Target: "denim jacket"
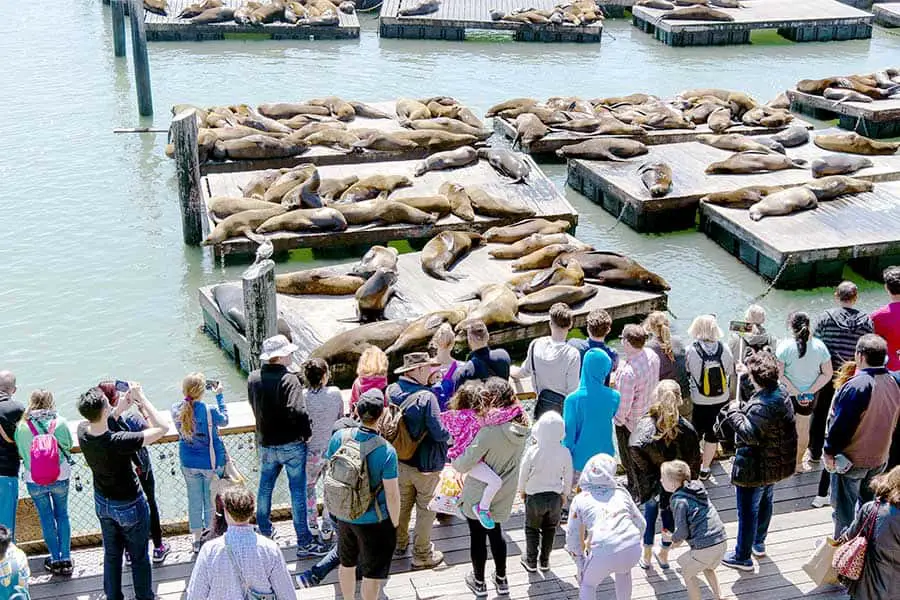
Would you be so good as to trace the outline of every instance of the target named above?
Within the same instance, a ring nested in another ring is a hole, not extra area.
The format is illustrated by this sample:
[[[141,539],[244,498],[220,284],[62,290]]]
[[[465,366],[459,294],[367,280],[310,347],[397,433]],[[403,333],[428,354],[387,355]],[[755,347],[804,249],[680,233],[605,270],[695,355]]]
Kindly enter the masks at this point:
[[[194,413],[194,421],[195,425],[193,435],[189,438],[185,437],[182,431],[180,418],[181,412],[186,403],[182,400],[173,406],[172,413],[174,422],[179,434],[179,454],[181,465],[188,468],[203,469],[214,469],[224,466],[226,461],[226,451],[218,432],[218,427],[228,425],[228,419],[227,408],[222,395],[216,395],[217,406],[207,409],[207,404],[201,400],[192,402]],[[210,465],[209,436],[208,418],[212,414],[213,424],[212,428],[213,446],[215,453],[216,465]]]

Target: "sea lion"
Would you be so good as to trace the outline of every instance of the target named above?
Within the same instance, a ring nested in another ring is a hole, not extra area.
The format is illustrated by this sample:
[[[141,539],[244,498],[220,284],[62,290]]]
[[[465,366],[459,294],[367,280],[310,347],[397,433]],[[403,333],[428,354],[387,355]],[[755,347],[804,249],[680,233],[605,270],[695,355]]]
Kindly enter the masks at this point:
[[[834,134],[819,134],[812,140],[816,146],[831,151],[865,155],[890,155],[896,153],[900,146],[900,142],[886,142],[873,140],[853,132]]]
[[[823,97],[830,100],[835,100],[841,102],[850,102],[871,103],[874,101],[871,97],[850,89],[832,88],[826,88],[823,93]]]
[[[233,20],[234,14],[234,9],[230,7],[222,6],[219,7],[211,8],[190,19],[192,24],[196,25],[218,23],[225,22]]]
[[[319,208],[290,210],[283,214],[273,216],[258,226],[255,232],[260,234],[280,231],[291,232],[324,231],[343,231],[347,229],[348,223],[342,214],[333,208],[322,207]]]
[[[429,225],[435,223],[437,219],[436,215],[428,213],[403,203],[387,200],[370,200],[347,204],[336,204],[332,207],[342,213],[349,225],[362,225],[380,222],[387,224],[396,224],[403,223],[415,225]]]
[[[307,103],[314,106],[322,106],[328,109],[330,114],[340,121],[350,121],[354,119],[356,115],[355,110],[351,104],[336,96],[329,96],[327,97],[308,100]]]
[[[319,208],[323,207],[323,201],[317,192],[321,181],[319,173],[317,169],[313,169],[311,175],[301,183],[296,186],[283,196],[281,203],[287,210],[292,210],[299,207],[314,208]]]
[[[352,131],[333,128],[327,128],[307,136],[302,140],[309,146],[323,146],[333,148],[340,150],[352,150],[361,139]]]
[[[220,284],[213,287],[211,291],[214,299],[219,309],[229,322],[242,334],[246,332],[246,319],[244,313],[243,288],[240,284]],[[293,336],[290,326],[279,314],[276,320],[276,329],[278,333],[292,340]]]
[[[213,157],[219,160],[229,159],[238,160],[251,160],[269,158],[286,158],[302,154],[308,149],[307,145],[295,141],[288,143],[269,136],[261,135],[252,135],[232,140],[216,141],[213,153]]]
[[[240,197],[231,197],[215,196],[207,200],[207,211],[218,219],[224,219],[234,214],[248,210],[268,209],[273,207],[273,204],[260,199]]]
[[[529,145],[541,139],[552,131],[533,113],[522,113],[515,118],[516,135],[513,141],[513,145],[520,144]]]
[[[804,186],[785,189],[765,197],[749,208],[749,216],[751,220],[758,221],[767,216],[786,215],[796,211],[816,208],[818,204],[815,192]]]
[[[420,0],[413,5],[413,6],[399,10],[399,16],[416,16],[430,14],[438,11],[440,7],[440,0]]]
[[[166,0],[143,0],[143,6],[146,11],[163,16],[167,16],[168,7]]]
[[[516,183],[525,182],[531,170],[530,165],[516,153],[504,148],[482,148],[477,151],[477,157],[486,160],[498,173],[511,179]]]
[[[281,133],[286,135],[292,133],[293,129],[277,120],[273,119],[261,114],[247,105],[242,105],[239,107],[247,113],[237,116],[238,123],[244,126],[253,128],[266,133]]]
[[[465,330],[470,324],[479,320],[483,321],[488,328],[520,322],[517,317],[518,307],[518,299],[515,293],[504,282],[495,284],[487,284],[479,288],[472,297],[479,299],[479,303],[469,311],[467,318],[460,322],[456,328],[457,333]]]
[[[222,7],[223,3],[222,0],[203,0],[203,1],[190,4],[181,11],[177,16],[179,19],[188,19],[200,15],[205,11],[213,8]]]
[[[398,117],[402,119],[408,120],[427,119],[431,118],[431,114],[426,105],[416,100],[411,99],[401,98],[395,103],[395,111]]]
[[[372,175],[360,179],[344,191],[337,202],[344,203],[353,203],[374,198],[385,192],[389,193],[398,188],[413,186],[412,182],[408,177],[401,175]]]
[[[668,2],[664,0],[641,0],[637,2],[636,1],[635,6],[639,6],[649,8],[660,10],[671,10],[675,9],[675,4]]]
[[[720,206],[725,206],[733,208],[748,208],[762,199],[766,195],[785,189],[785,186],[750,186],[724,192],[717,192],[709,194],[701,198],[699,201]]]
[[[672,170],[670,166],[661,162],[646,163],[638,169],[643,185],[650,193],[652,197],[660,197],[664,196],[670,192],[672,187]]]
[[[379,109],[365,103],[354,101],[348,101],[348,102],[354,110],[356,116],[359,117],[374,119],[393,119],[393,116]]]
[[[809,130],[802,126],[791,126],[783,131],[767,137],[772,140],[779,143],[785,148],[790,148],[800,146],[806,144],[809,140]]]
[[[648,148],[642,143],[635,140],[620,138],[611,138],[609,139],[592,139],[582,142],[565,146],[557,150],[556,154],[561,157],[594,160],[625,161],[623,160],[648,153]]]
[[[553,285],[529,294],[519,300],[518,307],[520,311],[533,313],[548,311],[553,304],[561,302],[570,306],[578,304],[591,298],[597,294],[599,288],[588,285],[576,286],[570,285]]]
[[[565,285],[580,286],[584,284],[584,272],[580,265],[577,261],[573,261],[566,267],[559,265],[554,265],[542,270],[523,273],[507,280],[506,284],[518,294],[529,294],[553,285]]]
[[[415,143],[417,147],[426,149],[430,151],[448,150],[462,146],[474,144],[480,139],[474,135],[464,134],[458,134],[437,130],[427,129],[429,130],[407,130],[395,132],[391,134],[393,138],[398,139],[411,141]]]
[[[714,6],[720,8],[728,8],[732,9],[743,8],[746,6],[740,3],[739,0],[709,0],[709,5]]]
[[[791,102],[786,92],[780,92],[775,98],[765,104],[770,108],[783,109],[787,110],[790,109]]]
[[[552,265],[557,257],[565,253],[587,252],[591,247],[576,240],[567,243],[553,244],[543,247],[520,258],[513,262],[511,266],[513,271],[525,271],[537,269],[544,269]]]
[[[563,254],[556,259],[555,264],[567,266],[573,261],[578,262],[584,271],[586,281],[611,287],[616,287],[654,292],[665,292],[671,289],[668,283],[660,276],[648,270],[632,259],[623,255],[611,252],[595,251],[580,252]]]
[[[451,208],[449,200],[446,196],[440,195],[432,195],[428,196],[398,196],[390,199],[391,202],[398,202],[417,209],[426,213],[429,213],[441,218],[450,214]]]
[[[359,323],[367,323],[384,319],[384,310],[394,293],[394,285],[397,281],[398,275],[396,271],[391,269],[380,268],[362,284],[355,292],[357,304],[357,315]]]
[[[734,133],[721,135],[709,134],[701,134],[696,137],[696,141],[713,147],[719,149],[734,152],[740,152],[752,150],[765,152],[773,149],[771,147],[757,140],[760,138],[752,138],[742,134]]]
[[[816,195],[817,200],[822,201],[832,200],[842,195],[869,192],[874,191],[874,185],[872,182],[842,175],[835,175],[821,178],[808,183],[804,185]]]
[[[404,126],[416,130],[435,130],[464,135],[471,135],[475,137],[479,140],[484,140],[488,138],[492,135],[492,131],[473,127],[453,118],[443,117],[436,117],[436,118],[405,121],[401,123]]]
[[[368,278],[380,268],[384,268],[392,270],[396,270],[399,251],[396,248],[377,245],[369,249],[360,260],[350,271],[352,275],[364,278]]]
[[[315,166],[310,164],[304,164],[292,168],[281,174],[265,191],[263,195],[263,199],[268,202],[281,203],[284,196],[308,179],[316,170]]]
[[[485,241],[492,243],[514,243],[533,234],[542,234],[546,235],[565,232],[571,228],[571,223],[564,220],[551,221],[541,218],[527,219],[512,225],[491,227],[483,235]]]
[[[734,125],[732,118],[732,113],[729,108],[721,107],[712,112],[708,117],[706,123],[710,130],[715,134],[719,134],[725,131]]]
[[[420,176],[429,171],[443,170],[463,167],[471,164],[477,161],[480,153],[470,146],[464,146],[454,150],[439,152],[431,155],[416,165],[414,173],[415,176]]]
[[[275,275],[275,284],[277,293],[293,295],[323,295],[336,296],[353,294],[367,281],[359,276],[337,274],[323,269],[313,269]]]
[[[443,182],[440,187],[438,193],[447,197],[450,205],[450,210],[452,214],[461,219],[469,222],[474,221],[475,216],[471,201],[464,187],[458,184],[451,182]]]
[[[516,98],[493,105],[485,113],[485,117],[503,116],[503,113],[506,113],[510,111],[519,111],[518,115],[526,109],[533,107],[538,104],[537,100],[530,98]]]
[[[436,331],[444,322],[454,327],[467,316],[467,309],[463,306],[432,312],[416,319],[404,330],[393,344],[384,350],[386,354],[405,353],[412,350],[424,347],[431,339]]]
[[[319,195],[326,204],[332,201],[334,198],[339,196],[351,186],[360,180],[357,175],[350,175],[342,178],[325,179],[320,182],[318,191]]]
[[[689,6],[691,7],[679,8],[663,13],[659,18],[663,20],[709,21],[730,22],[734,21],[734,17],[728,13],[705,6]]]
[[[213,230],[201,244],[205,246],[223,243],[228,239],[242,235],[246,236],[248,232],[252,233],[255,229],[271,218],[286,213],[285,209],[279,205],[271,208],[243,211],[232,215],[218,223]]]
[[[856,155],[834,154],[814,159],[811,163],[811,170],[815,178],[821,178],[826,176],[837,175],[852,174],[859,170],[873,166],[871,159]]]
[[[422,270],[431,277],[442,280],[458,280],[465,277],[449,273],[449,269],[466,255],[471,249],[484,243],[481,235],[477,233],[450,231],[444,231],[433,238],[426,244],[421,253],[421,262]]]
[[[284,18],[285,4],[277,0],[270,2],[264,3],[252,11],[249,16],[250,25],[261,25],[271,23]]]
[[[302,103],[271,103],[258,105],[258,112],[267,117],[274,119],[290,119],[298,115],[307,115],[311,114],[323,116],[328,116],[330,113],[326,107]]]
[[[793,159],[785,155],[770,152],[747,151],[734,154],[726,160],[712,163],[706,168],[705,173],[710,174],[745,174],[762,173],[795,168],[804,169],[809,167],[808,162],[802,159]]]
[[[489,250],[490,256],[496,259],[515,259],[523,257],[539,249],[552,244],[563,244],[568,243],[569,239],[567,234],[563,233],[549,234],[542,234],[536,233],[511,244]]]
[[[263,198],[265,193],[272,184],[283,174],[289,169],[269,169],[256,173],[247,183],[242,186],[238,186],[244,197],[249,198]]]
[[[489,194],[481,188],[472,186],[473,187],[466,187],[465,191],[469,197],[472,206],[475,212],[484,216],[502,218],[524,218],[533,216],[535,213],[534,209],[526,206],[500,199]]]
[[[415,141],[398,137],[394,133],[386,132],[372,132],[365,135],[359,135],[359,141],[351,145],[354,151],[360,152],[366,149],[376,151],[395,152],[415,150],[419,146]]]
[[[392,344],[409,325],[411,320],[407,319],[382,321],[360,325],[334,336],[313,350],[309,358],[320,358],[326,361],[330,366],[341,365],[356,365],[363,351],[369,346],[373,345],[381,349],[385,349]]]

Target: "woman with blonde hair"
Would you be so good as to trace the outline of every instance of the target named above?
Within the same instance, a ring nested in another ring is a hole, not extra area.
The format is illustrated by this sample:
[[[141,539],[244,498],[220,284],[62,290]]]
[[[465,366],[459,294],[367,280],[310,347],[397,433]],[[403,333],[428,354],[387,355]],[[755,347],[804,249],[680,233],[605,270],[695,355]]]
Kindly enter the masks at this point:
[[[73,563],[71,559],[71,531],[68,507],[70,468],[69,460],[72,440],[67,421],[57,414],[53,396],[49,391],[41,389],[31,393],[29,404],[16,429],[14,436],[18,452],[24,465],[26,488],[34,503],[49,554],[44,561],[44,568],[51,573],[68,576],[73,573]],[[32,442],[38,435],[51,435],[56,441],[59,456],[58,465],[32,463]]]
[[[718,442],[714,429],[717,417],[730,398],[730,382],[734,375],[734,359],[728,347],[721,342],[723,335],[714,315],[702,315],[695,318],[687,331],[693,342],[686,350],[686,364],[689,380],[691,399],[693,405],[692,422],[697,433],[703,441],[702,460],[699,477],[702,481],[710,478],[710,467],[716,453]]]
[[[387,386],[389,361],[387,355],[378,346],[368,345],[363,351],[359,359],[357,367],[357,376],[352,385],[349,405],[351,414],[361,395],[371,389],[380,389],[383,393]],[[385,396],[385,407],[387,407],[387,400]]]
[[[227,459],[226,450],[218,432],[218,427],[228,425],[228,416],[221,383],[212,381],[208,382],[202,373],[196,372],[186,376],[182,381],[183,399],[172,407],[173,419],[179,435],[179,457],[187,488],[189,527],[194,537],[193,550],[199,552],[201,532],[212,525],[214,515],[212,503],[212,483],[216,476],[223,476]],[[216,406],[210,406],[201,400],[207,389],[215,392]]]
[[[655,352],[660,360],[660,367],[659,380],[674,380],[679,384],[682,397],[688,396],[690,392],[689,379],[685,362],[685,349],[683,340],[671,333],[670,321],[664,312],[654,311],[649,314],[641,326],[650,334],[650,338],[645,345]],[[682,410],[687,409],[687,415],[690,411],[690,403],[684,403]]]
[[[456,339],[452,326],[445,322],[439,326],[429,345],[429,349],[434,349],[434,359],[438,364],[433,371],[434,383],[432,389],[438,400],[439,406],[442,412],[448,409],[448,405],[456,390],[454,378],[457,370],[462,363],[452,357],[452,352]]]
[[[638,476],[636,483],[646,522],[643,538],[643,554],[638,565],[645,570],[649,568],[654,540],[657,517],[662,517],[662,539],[660,549],[654,556],[662,569],[669,569],[668,554],[671,543],[671,534],[674,529],[674,518],[670,508],[671,494],[664,490],[661,483],[661,464],[673,460],[682,460],[691,467],[692,478],[698,478],[700,467],[699,437],[689,421],[680,415],[680,407],[683,401],[679,384],[673,380],[661,380],[653,392],[653,402],[646,416],[639,420],[630,440],[628,450],[634,462]]]

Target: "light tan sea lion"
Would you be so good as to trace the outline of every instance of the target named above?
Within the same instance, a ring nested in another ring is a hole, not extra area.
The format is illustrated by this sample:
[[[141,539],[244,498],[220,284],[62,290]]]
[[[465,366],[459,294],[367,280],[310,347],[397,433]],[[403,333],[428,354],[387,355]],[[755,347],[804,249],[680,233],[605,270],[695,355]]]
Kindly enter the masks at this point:
[[[533,234],[514,243],[489,250],[489,255],[496,259],[515,259],[523,257],[539,249],[552,244],[563,244],[568,243],[569,239],[566,233],[559,233],[555,234]]]
[[[349,275],[342,275],[321,269],[314,269],[280,274],[276,274],[275,279],[276,292],[291,295],[322,295],[337,296],[354,294],[363,284],[366,280],[360,277]]]
[[[517,98],[502,102],[491,107],[485,112],[485,117],[492,117],[497,116],[509,111],[521,111],[524,109],[530,108],[538,104],[537,100],[530,98]]]
[[[413,207],[427,213],[435,214],[439,219],[450,214],[451,210],[449,199],[443,195],[432,195],[430,196],[408,196],[390,198],[390,201],[397,202]]]
[[[351,186],[360,180],[356,175],[350,175],[342,178],[325,179],[320,182],[319,187],[319,194],[323,201],[327,204],[347,190]]]
[[[303,164],[292,168],[281,174],[266,190],[263,195],[263,199],[268,202],[281,203],[283,197],[295,187],[307,180],[313,173],[316,169],[314,165],[310,164]]]
[[[360,141],[358,136],[350,130],[345,130],[331,128],[324,129],[306,136],[303,141],[307,146],[322,146],[344,150],[350,150]]]
[[[831,151],[865,155],[890,155],[896,153],[900,146],[900,142],[886,142],[873,140],[853,132],[834,134],[819,134],[812,140],[816,146]]]
[[[225,22],[233,20],[234,13],[234,9],[224,6],[221,7],[211,8],[190,19],[192,24],[196,25],[218,23]]]
[[[716,134],[721,134],[734,125],[732,118],[732,113],[730,108],[720,107],[709,114],[706,122],[711,131]]]
[[[431,118],[431,114],[426,105],[416,100],[411,99],[401,98],[395,103],[395,113],[402,119],[408,120],[427,119]]]
[[[370,248],[360,260],[351,270],[351,274],[365,279],[369,277],[379,268],[385,268],[396,271],[399,252],[396,248],[383,246],[379,245],[375,245]]]
[[[766,152],[772,149],[768,146],[761,143],[755,139],[739,133],[733,133],[724,135],[708,134],[701,134],[696,137],[696,141],[723,150],[734,152],[740,152],[754,150],[762,152]]]
[[[625,96],[594,99],[590,100],[591,104],[596,105],[612,106],[621,105],[640,105],[652,100],[658,100],[657,96],[654,96],[642,93],[636,93]]]
[[[560,254],[590,250],[590,246],[577,241],[563,244],[552,244],[539,249],[520,258],[512,263],[512,271],[525,271],[537,269],[544,269],[551,266]]]
[[[478,151],[469,146],[464,146],[453,150],[434,153],[416,165],[414,173],[415,176],[420,176],[430,171],[444,170],[464,167],[478,161]]]
[[[257,173],[245,184],[239,188],[245,198],[255,198],[264,199],[264,194],[281,175],[288,171],[288,169],[269,169]]]
[[[661,10],[672,10],[675,8],[675,4],[668,2],[664,0],[641,0],[637,2],[636,1],[635,6],[639,6],[649,8]]]
[[[239,139],[220,141],[216,141],[212,156],[219,160],[229,159],[238,160],[249,160],[269,158],[286,158],[302,154],[308,149],[307,145],[295,141],[289,143],[264,135],[250,135]]]
[[[765,197],[759,202],[750,207],[749,214],[751,220],[758,221],[767,216],[774,216],[787,215],[797,211],[816,208],[818,203],[815,192],[804,186],[785,189]]]
[[[659,19],[665,20],[711,21],[728,22],[734,21],[734,17],[728,13],[705,6],[690,6],[692,7],[679,8],[663,13]]]
[[[486,242],[493,243],[514,243],[533,234],[537,233],[546,235],[565,232],[571,228],[571,223],[564,220],[559,220],[551,221],[541,218],[527,219],[512,225],[491,227],[483,235]]]
[[[550,128],[545,125],[537,116],[531,113],[524,113],[517,116],[515,120],[516,136],[513,142],[513,146],[518,143],[528,145],[538,141],[550,133]]]
[[[392,133],[392,137],[415,142],[418,147],[427,149],[431,151],[447,150],[463,146],[472,144],[480,140],[475,136],[466,134],[457,134],[436,130],[406,130]]]
[[[708,174],[744,174],[761,173],[795,168],[804,169],[809,167],[808,161],[800,159],[792,159],[788,156],[769,152],[748,151],[735,154],[725,160],[710,164],[704,171]]]
[[[469,324],[478,320],[483,321],[488,328],[501,326],[520,322],[517,317],[518,309],[518,299],[515,293],[504,282],[494,284],[487,284],[478,289],[474,296],[480,300],[478,304],[470,310],[467,317],[457,325],[456,332],[465,331]]]
[[[534,209],[526,206],[500,199],[489,194],[480,187],[472,186],[464,188],[469,197],[472,207],[476,213],[484,216],[502,218],[515,218],[513,217],[525,218],[533,216],[535,213]]]
[[[454,327],[467,316],[467,309],[463,306],[453,308],[429,313],[413,321],[391,346],[384,350],[386,354],[392,354],[403,353],[424,347],[430,341],[437,330],[444,322]]]
[[[222,0],[202,0],[204,1],[192,3],[185,8],[176,16],[181,19],[188,19],[200,15],[205,11],[213,8],[222,7],[223,3]]]
[[[344,123],[337,121],[326,121],[324,122],[318,122],[308,123],[296,129],[293,133],[289,135],[289,139],[302,141],[307,137],[315,133],[330,129],[346,129],[346,125]]]
[[[518,306],[520,311],[533,313],[548,311],[553,304],[561,302],[571,306],[584,302],[597,294],[599,288],[589,285],[576,286],[568,285],[553,285],[527,295],[520,299]]]
[[[672,169],[668,164],[660,162],[654,162],[652,163],[646,163],[638,169],[642,183],[654,198],[664,196],[671,191],[673,178]]]
[[[785,186],[750,186],[724,192],[717,192],[709,194],[701,198],[699,201],[720,206],[725,206],[733,208],[748,208],[759,201],[765,196],[778,191],[785,189]]]
[[[814,159],[811,163],[811,168],[814,178],[820,178],[835,175],[845,175],[854,173],[859,170],[874,166],[871,160],[862,156],[841,154],[835,154]]]
[[[360,136],[360,140],[352,146],[355,151],[361,151],[365,149],[376,151],[395,152],[408,151],[416,149],[419,145],[414,141],[398,137],[390,132],[374,132]]]
[[[146,11],[152,13],[164,16],[167,16],[168,12],[167,0],[143,0],[143,6]]]
[[[874,185],[872,182],[841,175],[835,175],[821,178],[808,183],[804,186],[812,191],[816,196],[817,200],[822,201],[832,200],[843,195],[870,192],[874,190]]]
[[[542,270],[523,273],[507,280],[506,284],[518,294],[526,295],[553,285],[565,285],[580,286],[584,284],[584,272],[580,265],[577,261],[571,261],[568,266],[554,265]]]
[[[577,158],[593,160],[625,161],[623,160],[645,154],[649,151],[644,144],[636,140],[616,138],[608,139],[592,139],[582,142],[565,146],[556,151],[556,155],[567,158]]]
[[[249,16],[250,25],[259,25],[271,23],[283,19],[285,7],[284,3],[279,0],[274,0],[262,4],[251,12]]]
[[[301,183],[293,188],[281,198],[281,205],[290,211],[291,210],[302,207],[314,209],[323,207],[324,203],[318,192],[321,179],[317,169],[313,169],[312,174]]]
[[[412,180],[402,175],[374,175],[361,178],[340,195],[339,203],[351,203],[374,198],[385,192],[389,193],[399,188],[413,186]]]
[[[331,114],[340,121],[350,121],[354,119],[356,115],[354,107],[351,104],[336,96],[327,96],[329,97],[309,100],[308,103],[314,106],[323,106],[327,108]]]
[[[426,244],[421,253],[421,262],[422,270],[431,277],[442,280],[458,280],[465,277],[449,273],[449,270],[473,248],[483,244],[483,237],[477,233],[452,231],[444,231],[433,238]]]
[[[256,228],[256,233],[268,233],[281,231],[292,232],[323,231],[345,231],[348,225],[346,220],[340,212],[330,207],[321,207],[323,208],[290,210],[285,213],[271,217]]]
[[[387,200],[368,200],[354,203],[336,204],[332,206],[341,212],[350,225],[361,225],[376,222],[382,222],[386,224],[396,224],[429,225],[435,223],[437,219],[436,215],[430,214],[403,203]]]
[[[258,105],[258,112],[267,117],[274,119],[290,119],[298,115],[311,115],[328,116],[330,113],[328,109],[323,106],[304,103],[272,103]]]
[[[206,239],[200,243],[205,246],[219,244],[231,238],[254,233],[255,229],[274,216],[284,214],[285,210],[282,206],[273,206],[275,207],[264,209],[243,211],[232,215],[218,223]]]
[[[224,219],[234,214],[247,210],[267,209],[273,207],[274,205],[263,200],[252,198],[215,196],[207,200],[207,210],[218,219]]]
[[[450,210],[452,214],[461,219],[469,222],[474,221],[475,215],[471,200],[466,192],[465,188],[458,184],[451,182],[443,182],[439,189],[439,194],[443,195],[447,197],[450,205]]]
[[[416,130],[435,130],[458,134],[475,136],[478,140],[485,140],[493,134],[490,130],[478,129],[455,119],[444,117],[437,117],[437,118],[413,120],[401,122],[403,126]]]

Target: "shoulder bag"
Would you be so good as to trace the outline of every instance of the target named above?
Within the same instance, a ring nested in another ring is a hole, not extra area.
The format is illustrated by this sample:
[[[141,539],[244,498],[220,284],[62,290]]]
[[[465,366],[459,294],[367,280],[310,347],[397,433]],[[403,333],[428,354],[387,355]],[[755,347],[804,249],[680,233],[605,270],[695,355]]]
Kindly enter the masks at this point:
[[[854,538],[848,540],[841,544],[835,551],[832,564],[839,576],[847,580],[856,581],[860,579],[864,568],[867,548],[870,536],[872,536],[880,507],[880,502],[875,502],[872,511]]]
[[[249,587],[244,577],[240,566],[236,560],[230,547],[227,542],[222,545],[224,545],[230,560],[238,578],[242,589],[242,594],[243,600],[278,600],[274,590],[271,592],[258,592]]]

